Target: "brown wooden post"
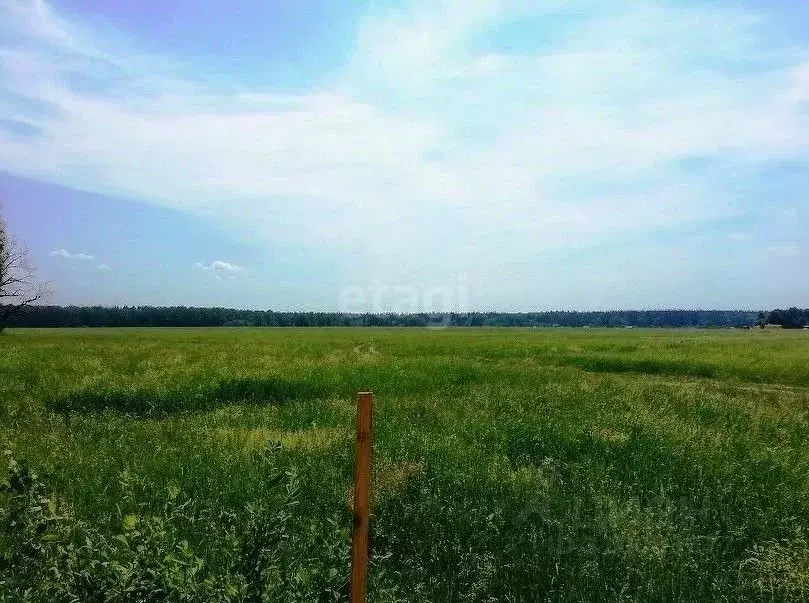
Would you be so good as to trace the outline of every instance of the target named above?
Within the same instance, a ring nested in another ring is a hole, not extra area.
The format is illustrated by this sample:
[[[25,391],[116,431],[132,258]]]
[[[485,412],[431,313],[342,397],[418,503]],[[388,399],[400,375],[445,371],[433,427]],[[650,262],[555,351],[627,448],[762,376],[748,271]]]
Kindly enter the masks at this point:
[[[351,573],[351,603],[366,603],[366,586],[368,566],[368,554],[370,473],[373,394],[369,392],[359,392],[357,398],[356,440],[353,505],[354,505],[353,518],[352,560]]]

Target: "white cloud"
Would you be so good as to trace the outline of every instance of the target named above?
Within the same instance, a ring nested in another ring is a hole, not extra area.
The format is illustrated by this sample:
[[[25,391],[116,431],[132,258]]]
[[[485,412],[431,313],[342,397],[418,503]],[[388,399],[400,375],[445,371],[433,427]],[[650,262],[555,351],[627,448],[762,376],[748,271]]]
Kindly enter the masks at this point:
[[[232,278],[241,275],[246,274],[246,269],[233,263],[221,260],[216,260],[208,264],[201,262],[196,262],[193,264],[193,268],[206,272],[210,272],[214,274],[217,279]]]
[[[72,253],[65,249],[61,248],[50,252],[50,256],[55,257],[59,257],[70,260],[92,261],[95,260],[95,256],[85,253]]]
[[[97,260],[96,256],[88,253],[81,252],[75,253],[63,248],[53,250],[48,254],[52,257],[57,257],[73,261],[79,261],[94,262]],[[102,272],[107,272],[111,270],[110,266],[105,263],[97,263],[96,268]]]
[[[56,14],[46,3],[1,0],[8,43],[0,42],[0,118],[24,124],[38,133],[30,137],[0,133],[1,169],[110,195],[143,200],[203,216],[260,240],[282,240],[343,255],[346,272],[393,279],[414,276],[439,258],[446,270],[462,271],[473,265],[498,280],[503,266],[542,253],[618,241],[653,231],[737,215],[746,209],[739,201],[723,194],[722,182],[689,173],[679,163],[693,158],[730,160],[746,165],[800,156],[809,150],[809,51],[772,38],[764,15],[715,6],[674,7],[663,3],[530,2],[489,0],[422,2],[367,18],[359,29],[355,52],[343,72],[313,92],[287,95],[264,89],[221,92],[192,77],[183,78],[163,57],[149,58],[113,40],[98,38]],[[474,42],[509,21],[578,11],[578,25],[537,48],[480,51]],[[216,263],[196,266],[220,277],[240,272]],[[78,75],[104,85],[80,90],[70,83]]]
[[[781,244],[777,245],[772,245],[767,248],[767,251],[771,254],[778,257],[795,257],[800,255],[800,247],[795,244]]]

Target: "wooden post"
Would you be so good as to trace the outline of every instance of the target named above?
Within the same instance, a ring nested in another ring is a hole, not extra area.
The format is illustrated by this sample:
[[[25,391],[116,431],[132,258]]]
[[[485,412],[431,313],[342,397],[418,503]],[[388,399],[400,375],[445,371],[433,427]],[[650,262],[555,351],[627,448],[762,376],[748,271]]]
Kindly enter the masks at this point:
[[[353,505],[354,505],[353,518],[352,559],[351,574],[351,603],[366,603],[366,585],[368,565],[369,504],[373,394],[369,392],[359,392],[357,398],[356,440]]]

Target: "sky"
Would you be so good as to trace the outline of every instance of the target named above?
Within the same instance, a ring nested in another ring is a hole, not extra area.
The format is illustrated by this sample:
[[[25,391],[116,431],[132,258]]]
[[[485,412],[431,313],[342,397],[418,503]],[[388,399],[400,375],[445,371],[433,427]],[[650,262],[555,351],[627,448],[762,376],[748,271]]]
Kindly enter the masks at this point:
[[[809,305],[809,3],[795,0],[625,0],[441,0],[402,2],[371,0],[176,0],[0,0],[0,200],[11,232],[28,246],[41,278],[50,282],[52,304],[195,305],[290,310],[399,311],[654,308],[766,308]]]

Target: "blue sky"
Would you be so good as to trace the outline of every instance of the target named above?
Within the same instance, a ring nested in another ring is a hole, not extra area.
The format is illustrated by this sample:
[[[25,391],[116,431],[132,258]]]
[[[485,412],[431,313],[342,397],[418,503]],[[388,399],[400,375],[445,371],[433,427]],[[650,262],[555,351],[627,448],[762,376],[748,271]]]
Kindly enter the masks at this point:
[[[809,304],[809,4],[803,2],[512,0],[202,2],[0,0],[0,194],[11,230],[28,244],[42,277],[52,282],[54,303],[223,305],[255,308],[378,311],[431,308],[433,292],[450,292],[452,309],[509,310],[685,307],[758,308]]]

